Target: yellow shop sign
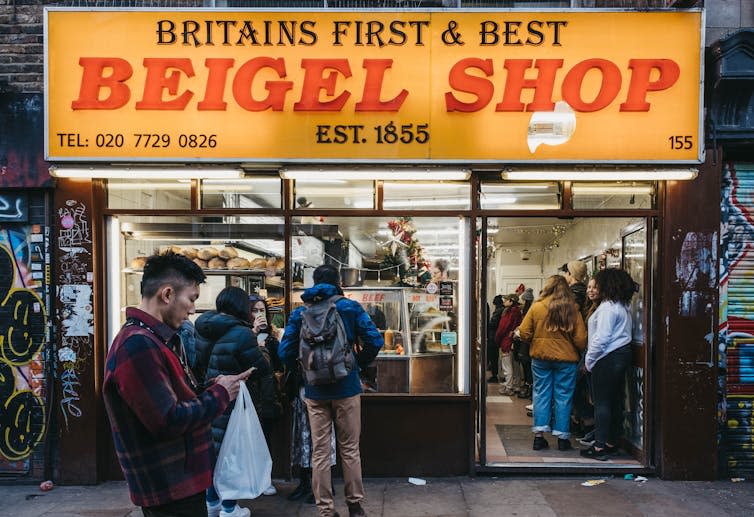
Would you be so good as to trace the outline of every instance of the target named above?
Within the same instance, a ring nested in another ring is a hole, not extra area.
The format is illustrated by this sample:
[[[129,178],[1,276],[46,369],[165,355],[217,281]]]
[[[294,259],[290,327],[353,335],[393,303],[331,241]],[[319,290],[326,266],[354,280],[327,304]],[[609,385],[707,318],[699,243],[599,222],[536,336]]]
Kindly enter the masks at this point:
[[[697,11],[665,12],[567,12],[331,11],[212,11],[46,10],[47,159],[60,160],[327,162],[464,162],[487,163],[554,162],[632,162],[694,163],[700,161],[700,127],[702,14]]]

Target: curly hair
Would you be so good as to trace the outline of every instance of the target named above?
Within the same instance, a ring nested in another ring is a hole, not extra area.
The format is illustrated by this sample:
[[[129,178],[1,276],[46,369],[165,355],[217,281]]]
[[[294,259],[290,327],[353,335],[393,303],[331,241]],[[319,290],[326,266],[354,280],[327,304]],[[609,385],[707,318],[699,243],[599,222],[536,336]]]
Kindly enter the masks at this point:
[[[153,255],[147,258],[144,267],[140,287],[142,298],[152,298],[163,284],[169,284],[177,291],[192,284],[200,284],[205,282],[206,276],[198,265],[183,255],[168,252],[160,255]]]
[[[560,331],[566,333],[572,333],[575,327],[576,319],[579,315],[575,300],[573,293],[564,277],[557,275],[553,275],[547,279],[541,293],[542,298],[549,297],[549,301],[548,312],[545,321],[545,329],[550,332]]]
[[[637,291],[636,284],[627,272],[621,269],[605,269],[598,272],[594,278],[602,299],[625,304],[628,304],[636,291]]]

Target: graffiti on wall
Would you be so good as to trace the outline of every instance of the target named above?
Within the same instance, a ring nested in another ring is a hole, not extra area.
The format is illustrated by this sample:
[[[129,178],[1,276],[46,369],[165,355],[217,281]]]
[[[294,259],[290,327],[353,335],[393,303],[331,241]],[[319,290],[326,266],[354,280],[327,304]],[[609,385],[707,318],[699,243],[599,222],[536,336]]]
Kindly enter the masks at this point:
[[[78,418],[82,416],[80,404],[80,377],[83,370],[88,364],[92,349],[92,337],[94,332],[92,275],[87,266],[90,262],[92,244],[89,221],[86,206],[81,202],[74,200],[67,200],[57,213],[58,223],[57,248],[59,255],[59,272],[57,280],[57,321],[61,336],[57,356],[59,364],[59,378],[61,385],[60,407],[66,428],[69,428],[69,418]]]
[[[754,473],[754,451],[751,446],[754,441],[754,165],[738,165],[725,166],[722,183],[721,222],[720,301],[718,405],[719,443],[723,457],[721,463],[727,466],[729,473]]]
[[[0,458],[7,462],[19,461],[28,457],[44,435],[46,428],[47,416],[43,400],[46,395],[44,381],[44,346],[49,340],[49,333],[43,281],[45,266],[49,272],[49,255],[43,252],[44,237],[41,227],[35,225],[25,230],[1,229],[0,234]]]

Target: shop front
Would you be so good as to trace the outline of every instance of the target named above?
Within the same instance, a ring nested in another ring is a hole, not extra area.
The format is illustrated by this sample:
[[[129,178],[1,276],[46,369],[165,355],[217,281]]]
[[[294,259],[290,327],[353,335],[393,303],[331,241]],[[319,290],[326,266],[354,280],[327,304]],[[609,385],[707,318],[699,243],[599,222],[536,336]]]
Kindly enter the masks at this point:
[[[667,385],[663,371],[669,330],[661,314],[680,310],[665,298],[671,270],[673,208],[686,184],[692,193],[705,173],[700,125],[702,12],[490,11],[313,12],[293,11],[90,11],[46,10],[47,156],[58,183],[55,203],[79,213],[71,229],[87,223],[92,229],[92,247],[70,250],[90,274],[71,293],[93,307],[92,360],[78,363],[83,385],[99,386],[107,347],[124,320],[125,307],[138,303],[140,275],[146,256],[169,249],[190,257],[207,272],[196,313],[212,309],[219,290],[231,284],[267,297],[279,333],[318,264],[338,266],[346,295],[362,304],[384,336],[386,346],[364,376],[362,456],[366,476],[459,475],[483,471],[662,471]],[[632,306],[634,362],[625,383],[623,456],[604,464],[570,454],[532,454],[525,399],[502,394],[487,378],[490,305],[494,296],[529,287],[536,296],[546,278],[574,259],[591,271],[614,267],[627,269],[638,286]],[[72,457],[96,442],[96,479],[116,477],[102,404],[95,390],[81,393],[65,433],[80,439],[61,441],[61,457]],[[273,449],[276,476],[288,475],[287,421],[281,419]],[[688,262],[709,275],[716,259],[689,254]],[[93,475],[77,467],[61,467],[72,481]],[[692,295],[685,318],[704,317]]]

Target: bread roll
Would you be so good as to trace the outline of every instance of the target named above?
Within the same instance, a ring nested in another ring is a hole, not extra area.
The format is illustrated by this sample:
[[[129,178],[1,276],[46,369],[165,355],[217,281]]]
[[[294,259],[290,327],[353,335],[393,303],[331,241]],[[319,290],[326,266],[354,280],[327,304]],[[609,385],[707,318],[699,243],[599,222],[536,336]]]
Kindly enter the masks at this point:
[[[282,258],[278,258],[275,265],[276,269],[284,269],[285,265],[285,260]]]
[[[235,257],[228,260],[226,264],[229,269],[236,269],[234,270],[243,269],[250,269],[250,263],[247,259],[240,257]]]
[[[187,247],[182,249],[181,254],[192,260],[198,257],[197,256],[198,251],[196,248],[192,247]]]
[[[198,258],[209,261],[209,260],[214,258],[218,256],[218,250],[212,247],[208,247],[204,248],[201,248],[197,253]]]
[[[222,258],[226,259],[230,259],[238,257],[238,251],[234,248],[230,246],[225,246],[219,250],[219,256]]]
[[[208,268],[211,269],[222,269],[226,268],[226,260],[219,257],[216,257],[211,259],[208,262]]]
[[[207,269],[208,268],[208,264],[207,261],[197,258],[195,258],[194,257],[193,262],[203,269]]]
[[[130,263],[130,267],[134,269],[141,269],[144,267],[147,257],[143,256],[138,256],[134,258],[133,258]]]
[[[170,252],[177,254],[181,254],[182,252],[182,248],[178,246],[172,245],[167,245],[165,246],[161,246],[159,249],[159,254],[162,255],[166,254]]]
[[[266,266],[267,261],[263,258],[256,258],[251,261],[251,268],[254,269],[264,269]]]

